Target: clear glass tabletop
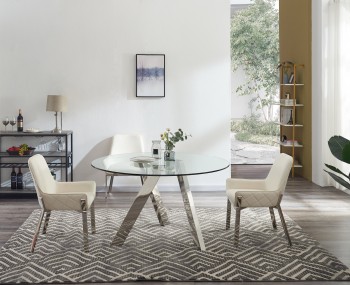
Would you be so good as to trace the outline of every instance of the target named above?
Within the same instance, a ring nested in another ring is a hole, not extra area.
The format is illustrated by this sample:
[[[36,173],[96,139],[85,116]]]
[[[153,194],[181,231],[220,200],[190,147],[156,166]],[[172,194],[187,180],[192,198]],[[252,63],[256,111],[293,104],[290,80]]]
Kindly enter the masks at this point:
[[[180,176],[195,175],[216,172],[225,169],[230,165],[228,161],[222,158],[203,155],[176,152],[175,157],[175,161],[164,161],[164,159],[156,159],[151,156],[151,153],[133,153],[113,155],[102,157],[92,161],[91,165],[95,168],[101,170],[114,173],[130,175],[147,176]]]

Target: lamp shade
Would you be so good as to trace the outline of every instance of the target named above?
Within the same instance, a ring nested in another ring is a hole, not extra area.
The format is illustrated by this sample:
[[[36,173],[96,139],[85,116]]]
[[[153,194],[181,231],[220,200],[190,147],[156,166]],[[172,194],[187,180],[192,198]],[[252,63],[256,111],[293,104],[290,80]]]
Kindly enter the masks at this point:
[[[67,110],[67,99],[65,96],[61,95],[49,95],[48,94],[47,99],[46,111],[61,112],[66,112]]]

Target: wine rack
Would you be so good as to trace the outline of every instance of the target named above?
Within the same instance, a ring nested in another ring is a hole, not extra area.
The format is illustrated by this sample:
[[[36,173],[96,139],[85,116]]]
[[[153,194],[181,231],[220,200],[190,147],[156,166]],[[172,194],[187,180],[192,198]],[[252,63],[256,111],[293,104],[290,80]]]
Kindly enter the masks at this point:
[[[44,156],[48,164],[51,169],[61,169],[62,177],[65,181],[73,181],[73,131],[63,131],[60,133],[54,133],[47,131],[38,132],[36,133],[28,132],[0,131],[0,186],[1,186],[4,178],[3,173],[3,169],[15,167],[16,168],[20,167],[23,169],[28,168],[28,159],[35,154],[40,154]],[[6,138],[12,141],[16,141],[16,145],[22,144],[24,139],[39,138],[58,139],[66,146],[60,151],[35,151],[30,155],[12,155],[7,153],[5,145],[6,145]],[[34,187],[28,187],[24,189],[12,189],[9,187],[0,187],[0,196],[11,196],[22,197],[35,196],[36,195]]]

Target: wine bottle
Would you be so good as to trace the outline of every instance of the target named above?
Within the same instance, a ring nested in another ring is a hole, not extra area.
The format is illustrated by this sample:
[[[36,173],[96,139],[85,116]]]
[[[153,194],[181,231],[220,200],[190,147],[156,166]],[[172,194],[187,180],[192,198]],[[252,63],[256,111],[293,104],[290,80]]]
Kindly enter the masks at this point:
[[[21,109],[19,109],[19,114],[17,118],[17,131],[19,132],[23,132],[23,117],[21,113]]]
[[[14,167],[12,168],[11,177],[11,189],[16,189],[17,187],[17,175]]]
[[[21,171],[21,167],[19,167],[19,170],[17,174],[17,189],[23,189],[23,175]]]

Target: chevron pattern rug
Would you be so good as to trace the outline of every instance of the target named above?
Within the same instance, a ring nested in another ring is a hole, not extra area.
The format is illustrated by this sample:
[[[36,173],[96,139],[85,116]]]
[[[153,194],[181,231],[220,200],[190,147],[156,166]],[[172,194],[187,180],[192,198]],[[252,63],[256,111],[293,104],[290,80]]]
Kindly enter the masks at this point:
[[[172,209],[168,212],[170,224],[162,228],[158,223],[154,209],[146,208],[141,214],[124,245],[120,247],[110,247],[111,240],[126,214],[126,210],[116,209],[96,209],[97,234],[89,236],[90,251],[85,253],[82,248],[81,214],[73,212],[53,212],[46,235],[40,235],[34,254],[29,252],[31,241],[40,210],[35,210],[26,221],[16,232],[0,251],[0,283],[64,283],[130,281],[139,280],[182,281],[269,281],[324,280],[350,280],[350,270],[335,257],[319,246],[317,242],[305,234],[290,218],[286,217],[293,245],[289,248],[280,223],[275,231],[271,225],[268,209],[243,210],[241,220],[241,234],[239,246],[233,247],[233,229],[225,231],[225,209],[199,208],[197,210],[207,250],[202,252],[197,249],[189,232],[187,218],[183,209]]]

